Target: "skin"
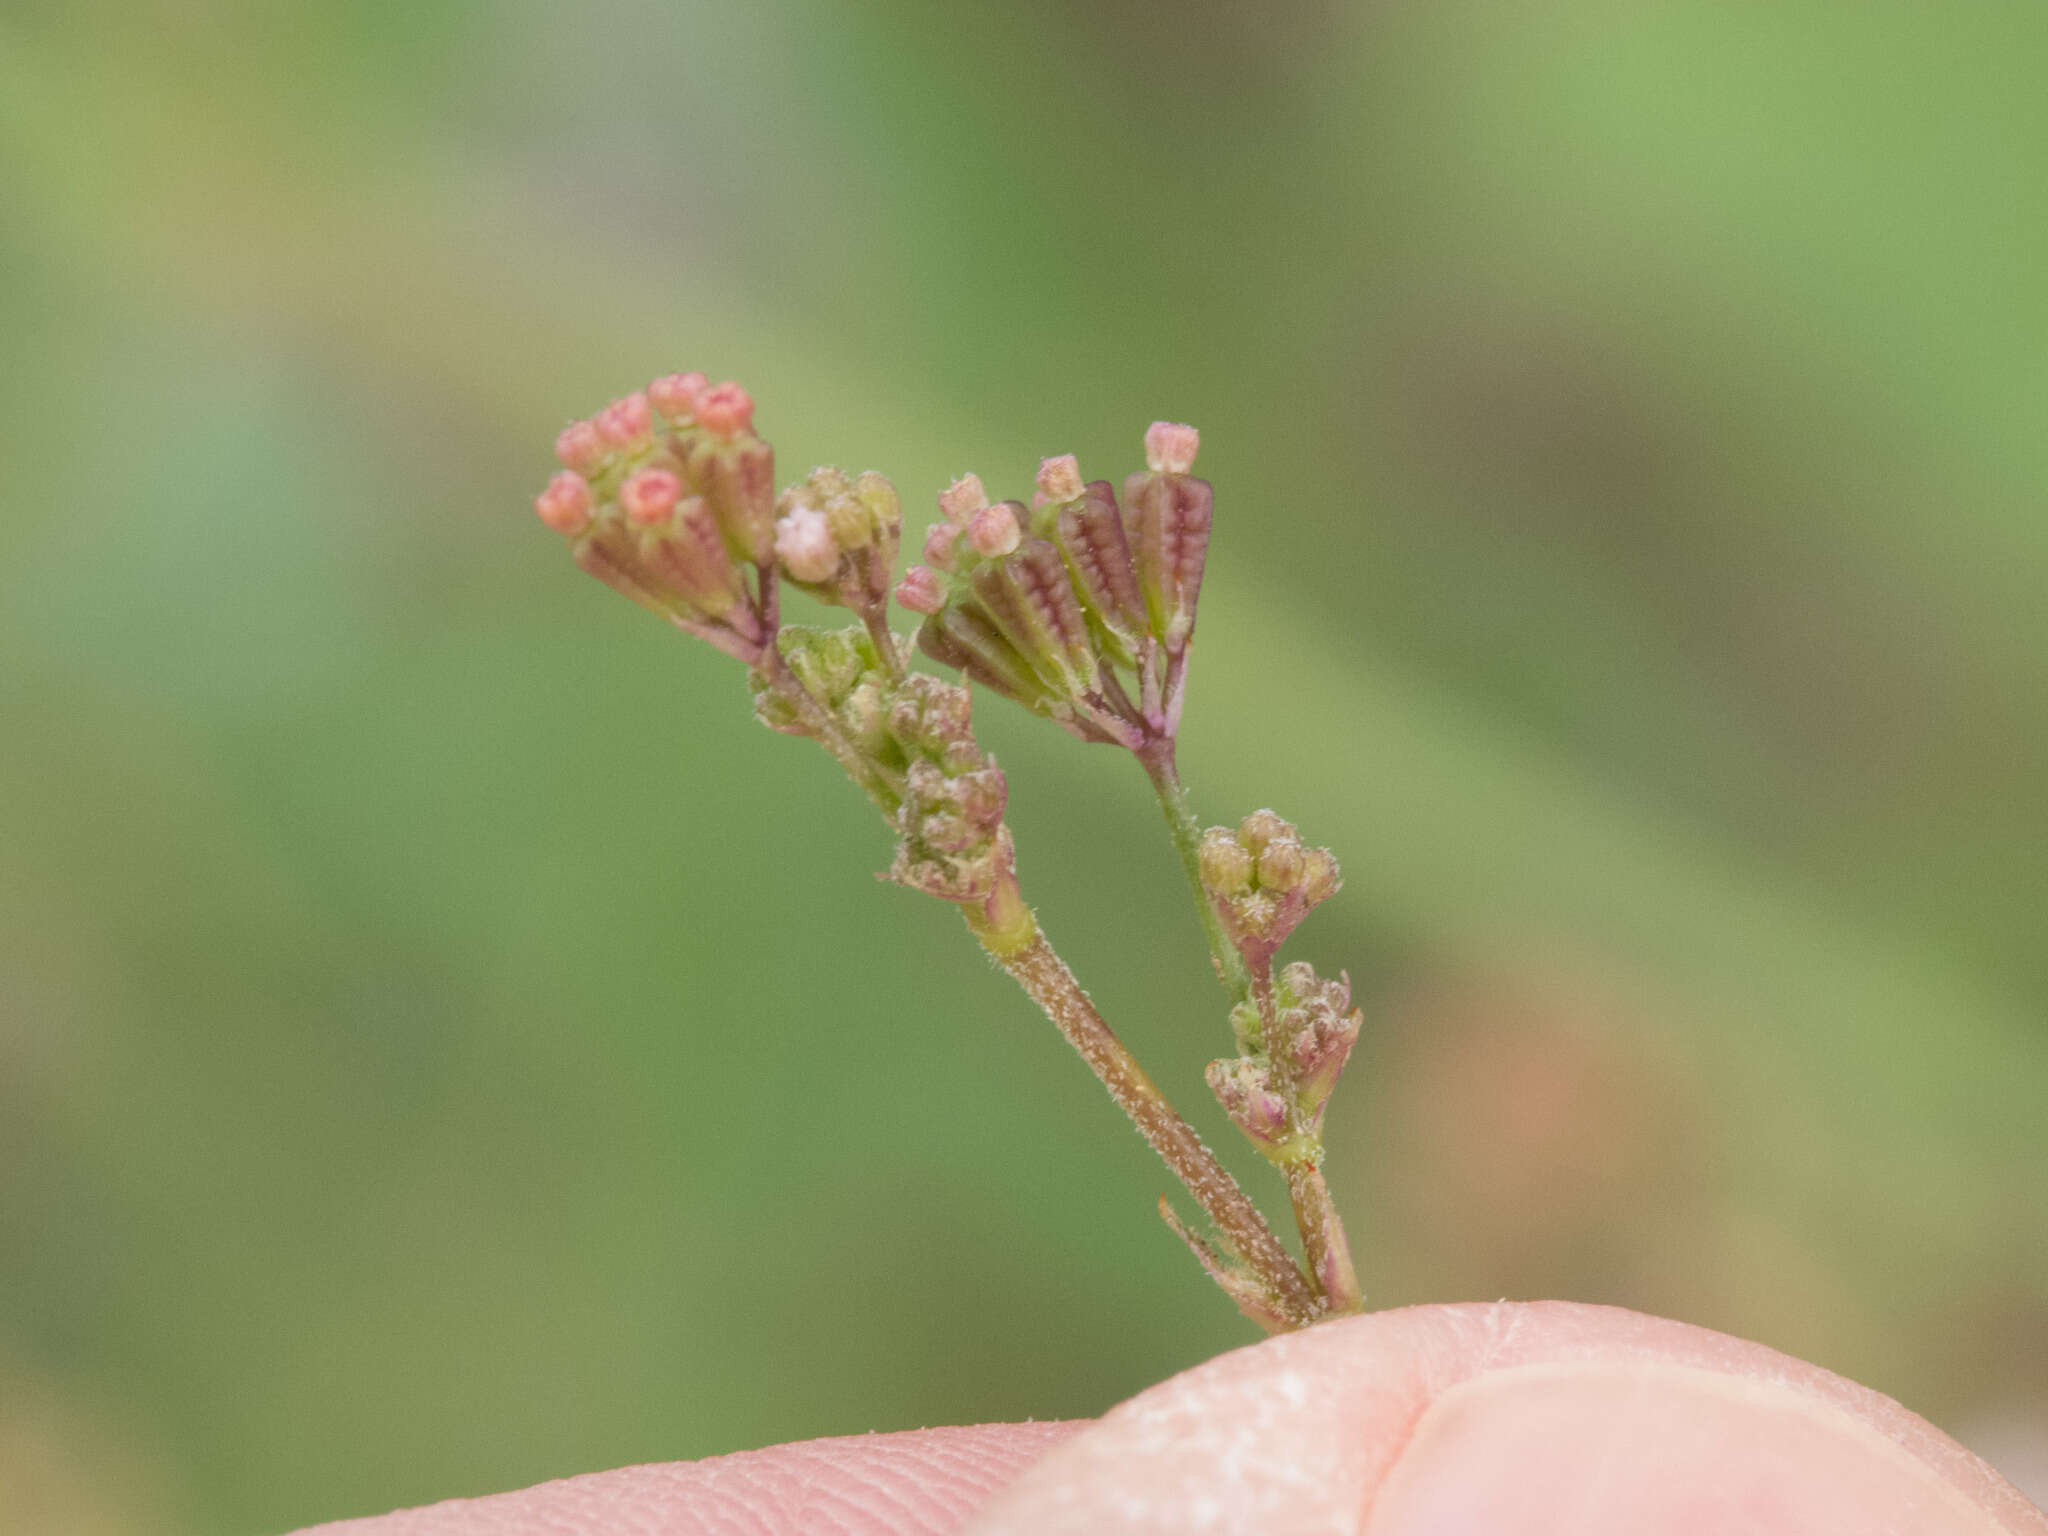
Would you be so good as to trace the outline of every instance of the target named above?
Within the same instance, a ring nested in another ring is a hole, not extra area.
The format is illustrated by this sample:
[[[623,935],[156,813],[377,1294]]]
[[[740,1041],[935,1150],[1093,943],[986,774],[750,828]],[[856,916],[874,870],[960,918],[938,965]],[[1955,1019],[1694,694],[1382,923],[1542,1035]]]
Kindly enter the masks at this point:
[[[600,1473],[512,1493],[317,1528],[326,1536],[905,1536],[1234,1531],[1391,1536],[1777,1536],[1979,1536],[2048,1536],[2048,1518],[1964,1448],[1890,1399],[1760,1345],[1626,1311],[1561,1303],[1421,1307],[1341,1320],[1237,1350],[1171,1379],[1088,1423],[983,1426],[808,1442],[699,1461]]]

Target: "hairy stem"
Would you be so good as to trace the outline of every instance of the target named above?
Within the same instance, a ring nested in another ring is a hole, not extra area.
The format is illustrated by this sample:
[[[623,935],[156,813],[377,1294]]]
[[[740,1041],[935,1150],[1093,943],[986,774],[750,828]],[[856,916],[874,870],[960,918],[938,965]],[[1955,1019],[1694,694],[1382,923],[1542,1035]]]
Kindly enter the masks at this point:
[[[1128,1117],[1214,1223],[1239,1260],[1257,1276],[1279,1314],[1296,1327],[1314,1320],[1322,1312],[1315,1292],[1253,1204],[1187,1123],[1181,1118],[1113,1032],[1034,923],[1027,937],[1013,925],[1003,937],[985,933],[974,908],[967,908],[969,923],[985,946],[1077,1050]]]
[[[1338,1315],[1362,1311],[1363,1299],[1344,1229],[1318,1163],[1305,1160],[1285,1167],[1290,1198],[1309,1264],[1330,1312]]]
[[[888,625],[886,603],[871,603],[860,608],[859,615],[866,630],[875,646],[883,666],[893,683],[901,683],[906,675],[906,670],[894,636]]]
[[[1135,753],[1152,782],[1197,908],[1216,974],[1235,1002],[1250,995],[1250,979],[1240,954],[1229,940],[1201,878],[1199,859],[1201,829],[1193,814],[1185,787],[1177,775],[1172,738],[1156,738]]]

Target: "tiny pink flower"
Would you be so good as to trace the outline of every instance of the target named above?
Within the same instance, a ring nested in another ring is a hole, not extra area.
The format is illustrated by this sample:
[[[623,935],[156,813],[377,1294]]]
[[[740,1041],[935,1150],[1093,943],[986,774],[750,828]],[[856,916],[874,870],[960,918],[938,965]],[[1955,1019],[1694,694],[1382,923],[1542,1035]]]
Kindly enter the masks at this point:
[[[554,531],[572,537],[584,530],[591,520],[592,494],[588,484],[578,473],[565,469],[556,474],[535,502],[535,509],[541,520]]]
[[[1152,423],[1145,435],[1145,448],[1148,467],[1155,473],[1185,474],[1191,471],[1199,446],[1199,432],[1192,426],[1161,421]]]
[[[840,552],[824,513],[814,508],[796,507],[776,523],[775,552],[788,574],[799,582],[820,583],[830,579],[838,568]]]
[[[706,430],[720,436],[731,436],[751,429],[754,404],[748,392],[736,382],[727,381],[705,389],[697,396],[694,409],[697,420]]]
[[[655,410],[672,423],[692,416],[699,398],[709,384],[706,376],[700,372],[667,374],[651,382],[646,393]]]
[[[601,464],[608,451],[593,422],[579,419],[563,429],[556,439],[555,449],[558,459],[567,469],[586,475],[595,471]]]
[[[607,445],[614,448],[629,449],[644,446],[651,436],[652,419],[647,395],[637,392],[612,402],[593,419],[598,436]]]
[[[929,525],[923,546],[923,559],[930,565],[944,571],[952,571],[955,565],[955,545],[960,529],[951,522],[941,521]]]
[[[969,545],[978,553],[987,558],[996,558],[1013,552],[1020,544],[1021,530],[1013,508],[1010,503],[998,503],[980,509],[973,513],[967,524],[966,534]]]
[[[944,590],[937,573],[925,565],[912,565],[895,588],[895,600],[908,611],[929,615],[937,613],[944,605]]]
[[[629,519],[637,525],[651,526],[667,520],[681,498],[682,486],[679,477],[667,469],[645,468],[630,476],[619,488],[619,502]]]
[[[979,476],[971,472],[962,476],[938,496],[940,509],[947,519],[957,525],[964,525],[974,513],[988,506],[988,498]]]
[[[1043,459],[1036,477],[1039,498],[1038,505],[1069,502],[1080,496],[1084,488],[1075,456],[1070,454]]]

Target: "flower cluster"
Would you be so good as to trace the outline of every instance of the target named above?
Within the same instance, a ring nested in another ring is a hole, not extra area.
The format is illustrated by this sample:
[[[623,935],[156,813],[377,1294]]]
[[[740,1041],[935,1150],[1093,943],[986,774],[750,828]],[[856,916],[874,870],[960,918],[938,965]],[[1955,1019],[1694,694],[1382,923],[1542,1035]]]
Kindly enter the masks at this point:
[[[1352,1007],[1348,977],[1324,981],[1305,961],[1286,965],[1273,979],[1269,1004],[1274,1024],[1269,1032],[1260,1001],[1247,1000],[1234,1008],[1231,1020],[1242,1056],[1211,1062],[1205,1075],[1212,1091],[1233,1121],[1268,1159],[1280,1164],[1320,1158],[1320,1129],[1326,1107],[1360,1031],[1363,1015]]]
[[[986,900],[1015,862],[1010,835],[1003,822],[1008,786],[1000,769],[973,737],[969,690],[932,675],[902,673],[900,649],[893,669],[872,635],[859,628],[831,631],[785,624],[778,644],[797,692],[778,683],[777,675],[758,670],[752,675],[757,717],[777,731],[850,747],[872,776],[868,784],[900,838],[888,878],[915,890],[959,902]]]
[[[885,657],[873,636],[861,629],[827,630],[786,623],[778,628],[779,650],[790,679],[802,693],[778,684],[782,673],[758,669],[749,674],[757,718],[773,730],[819,740],[836,731],[865,757],[884,760],[892,750],[887,731],[887,699],[902,666],[904,641],[893,639],[895,656]]]
[[[924,674],[908,676],[894,691],[888,709],[888,732],[905,760],[903,799],[895,820],[900,839],[890,873],[896,882],[941,898],[962,901],[986,901],[1014,870],[1014,847],[1003,820],[1008,784],[993,758],[976,743],[970,723],[971,702],[967,689]]]
[[[775,628],[758,577],[750,589],[741,567],[762,568],[772,558],[775,520],[773,450],[752,433],[752,399],[737,383],[710,384],[701,373],[668,375],[562,430],[555,445],[562,468],[534,503],[541,520],[569,541],[578,566],[642,605],[749,662],[757,660]]]
[[[1032,507],[1017,501],[990,502],[980,479],[970,473],[939,497],[942,518],[927,531],[923,565],[913,566],[896,589],[899,603],[926,616],[917,640],[927,655],[991,689],[1048,716],[1082,740],[1112,742],[1135,750],[1175,736],[1212,515],[1212,488],[1190,474],[1199,438],[1192,427],[1156,422],[1146,435],[1148,469],[1125,480],[1122,505],[1109,481],[1084,482],[1071,454],[1042,461]]]
[[[1327,849],[1305,847],[1295,827],[1270,810],[1260,810],[1245,818],[1236,829],[1214,827],[1204,833],[1198,853],[1202,883],[1223,920],[1226,933],[1256,975],[1269,968],[1273,954],[1312,909],[1340,889],[1341,877],[1335,858]]]
[[[888,601],[900,538],[902,520],[897,493],[888,478],[869,470],[852,479],[836,467],[822,466],[777,498],[774,549],[783,577],[825,602],[880,617]]]

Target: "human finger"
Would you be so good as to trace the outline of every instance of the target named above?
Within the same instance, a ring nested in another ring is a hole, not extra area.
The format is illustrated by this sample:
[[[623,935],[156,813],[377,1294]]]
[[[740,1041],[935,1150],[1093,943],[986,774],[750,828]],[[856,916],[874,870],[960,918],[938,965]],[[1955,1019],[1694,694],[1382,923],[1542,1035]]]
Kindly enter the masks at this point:
[[[1814,1366],[1749,1342],[1624,1310],[1557,1303],[1414,1308],[1333,1322],[1230,1353],[1162,1384],[1109,1412],[1029,1468],[966,1528],[975,1536],[1051,1536],[1087,1532],[1283,1531],[1348,1536],[1550,1536],[1885,1533],[1889,1536],[2048,1536],[2048,1519],[1974,1456],[1899,1404]]]
[[[836,1536],[951,1536],[968,1516],[1035,1458],[1080,1427],[1073,1423],[1031,1423],[938,1429],[814,1440],[695,1461],[639,1466],[545,1483],[528,1489],[318,1526],[299,1536],[789,1536],[827,1531]]]

